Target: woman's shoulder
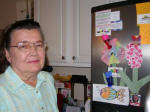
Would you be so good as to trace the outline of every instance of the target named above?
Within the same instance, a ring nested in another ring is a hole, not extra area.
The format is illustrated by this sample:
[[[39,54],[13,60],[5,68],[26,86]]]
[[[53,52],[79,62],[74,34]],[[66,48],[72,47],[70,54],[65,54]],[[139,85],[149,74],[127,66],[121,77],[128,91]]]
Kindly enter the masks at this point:
[[[45,71],[41,71],[40,73],[42,76],[43,78],[44,76],[44,79],[53,81],[54,79],[51,73]]]
[[[4,98],[3,96],[6,91],[7,91],[7,86],[8,88],[7,83],[7,82],[4,76],[4,74],[0,74],[0,100]]]
[[[0,86],[4,84],[5,81],[6,83],[5,78],[5,74],[3,73],[1,74],[0,75]]]

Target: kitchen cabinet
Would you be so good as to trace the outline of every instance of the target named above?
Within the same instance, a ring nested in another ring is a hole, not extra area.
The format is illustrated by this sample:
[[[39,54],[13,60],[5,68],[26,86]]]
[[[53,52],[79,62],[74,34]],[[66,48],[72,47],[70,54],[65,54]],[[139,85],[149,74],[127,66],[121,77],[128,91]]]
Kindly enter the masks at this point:
[[[87,67],[91,67],[91,8],[95,6],[106,4],[110,2],[110,0],[34,0],[34,16],[35,20],[39,21],[41,25],[42,29],[44,33],[48,48],[47,53],[48,58],[51,66],[66,66]]]
[[[90,48],[91,50],[91,42],[90,40],[91,36],[85,37],[83,38],[78,35],[80,35],[79,30],[79,19],[77,16],[78,12],[76,11],[78,6],[77,7],[75,3],[74,5],[75,0],[45,0],[39,1],[41,0],[36,0],[35,3],[35,20],[39,21],[43,30],[47,44],[48,48],[47,55],[51,66],[69,66],[86,67],[90,67],[91,53]]]
[[[68,26],[66,25],[65,24],[67,20],[66,19],[65,3],[63,1],[65,0],[35,0],[35,14],[34,16],[35,20],[39,21],[40,23],[44,34],[45,40],[47,44],[48,50],[47,49],[47,54],[50,64],[50,65],[54,66],[61,65],[65,63],[67,63],[66,54],[67,49],[66,42],[70,40],[65,39],[67,38],[65,33],[67,29],[64,27]]]

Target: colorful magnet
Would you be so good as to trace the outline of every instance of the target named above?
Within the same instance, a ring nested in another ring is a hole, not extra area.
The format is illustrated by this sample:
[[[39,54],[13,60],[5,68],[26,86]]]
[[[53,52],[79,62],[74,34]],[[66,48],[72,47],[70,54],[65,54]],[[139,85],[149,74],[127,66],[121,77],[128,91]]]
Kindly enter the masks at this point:
[[[120,69],[122,72],[123,68],[121,67],[108,67],[108,71],[111,71],[112,73],[112,77],[120,77],[119,72]]]
[[[140,43],[141,39],[141,36],[139,35],[133,35],[132,38],[133,41],[139,41]]]
[[[108,87],[111,87],[113,85],[113,81],[112,72],[110,71],[106,72],[105,73],[106,78],[108,85]]]
[[[130,38],[132,38],[132,43],[136,45],[140,45],[141,43],[141,36],[139,35],[134,35]]]
[[[130,97],[130,105],[135,106],[141,106],[141,95],[137,94],[132,94],[131,92]]]
[[[112,47],[109,43],[110,39],[111,38],[107,35],[102,35],[102,38],[108,49],[111,49]]]

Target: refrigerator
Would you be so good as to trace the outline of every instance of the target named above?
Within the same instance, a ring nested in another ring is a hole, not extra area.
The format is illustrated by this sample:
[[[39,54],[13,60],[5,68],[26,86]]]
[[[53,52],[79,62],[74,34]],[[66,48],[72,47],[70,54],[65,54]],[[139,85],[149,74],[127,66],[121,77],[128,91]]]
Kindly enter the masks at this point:
[[[92,56],[91,61],[92,59],[91,68],[92,92],[92,96],[91,111],[94,112],[144,112],[145,104],[148,93],[149,95],[150,81],[150,22],[150,0],[131,0],[129,1],[125,1],[108,4],[94,7],[91,10],[92,29],[91,30],[92,46],[92,50],[91,52]],[[135,100],[137,96],[137,102]]]

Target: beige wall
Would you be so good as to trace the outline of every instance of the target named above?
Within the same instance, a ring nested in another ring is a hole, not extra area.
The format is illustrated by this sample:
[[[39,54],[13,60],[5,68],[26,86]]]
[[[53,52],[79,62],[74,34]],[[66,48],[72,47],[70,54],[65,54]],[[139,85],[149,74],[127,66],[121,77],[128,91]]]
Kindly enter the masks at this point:
[[[26,14],[25,10],[26,12],[26,0],[0,0],[0,30],[4,28],[9,24],[12,23],[17,20],[23,19],[25,16]],[[29,3],[33,1],[34,0],[29,0]],[[29,4],[29,6],[29,10],[31,7]],[[24,10],[24,12],[21,12],[21,10]],[[30,10],[29,11],[30,14]]]
[[[2,29],[9,24],[16,20],[16,1],[18,0],[0,0],[0,29]]]

